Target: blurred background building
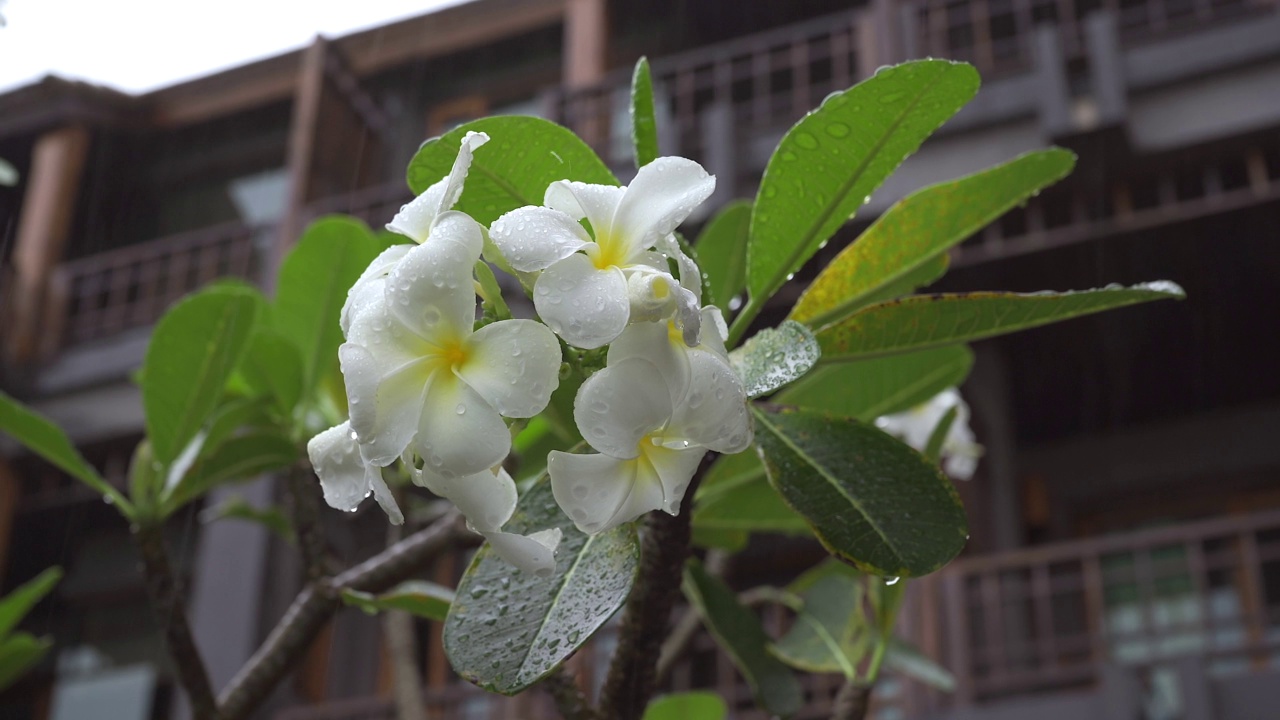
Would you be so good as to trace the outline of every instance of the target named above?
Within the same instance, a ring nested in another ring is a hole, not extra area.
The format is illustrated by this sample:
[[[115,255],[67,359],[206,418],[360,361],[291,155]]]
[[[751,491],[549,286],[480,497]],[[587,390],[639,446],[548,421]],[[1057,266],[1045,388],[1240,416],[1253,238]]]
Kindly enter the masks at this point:
[[[1128,309],[977,344],[978,363],[965,388],[986,453],[976,478],[962,487],[973,530],[965,556],[913,588],[902,629],[957,677],[955,693],[938,693],[891,676],[877,692],[879,718],[1179,720],[1273,718],[1280,705],[1280,5],[1274,0],[760,0],[476,0],[139,96],[52,78],[0,95],[0,155],[18,166],[21,183],[0,190],[3,387],[64,425],[90,460],[118,485],[144,422],[130,372],[140,363],[149,327],[170,302],[214,278],[229,275],[261,281],[308,220],[328,212],[353,213],[380,227],[408,197],[403,169],[422,139],[486,114],[536,114],[574,127],[626,178],[631,170],[626,99],[632,62],[643,53],[653,61],[663,152],[694,157],[719,177],[713,205],[752,195],[769,151],[787,127],[826,96],[892,63],[928,55],[970,61],[985,80],[978,98],[911,158],[809,269],[808,276],[890,203],[910,191],[1055,143],[1080,153],[1077,172],[957,248],[940,289],[1068,289],[1169,277],[1187,288],[1188,301]],[[181,712],[125,526],[115,512],[79,484],[0,437],[0,576],[6,591],[50,564],[65,565],[68,576],[30,622],[58,639],[51,660],[0,699],[5,719],[166,718]],[[204,524],[193,509],[170,529],[191,596],[191,614],[216,686],[224,684],[270,629],[299,585],[293,550],[259,526],[228,520]],[[345,720],[391,717],[390,675],[376,620],[347,609],[328,629],[262,718]],[[439,650],[437,629],[424,628],[421,655],[431,708],[441,718],[536,718],[541,699],[497,700],[457,684]],[[726,659],[707,643],[673,673],[670,688],[717,686],[745,718],[760,717]],[[385,520],[376,512],[327,519],[333,549],[348,559],[367,556],[384,541]],[[754,574],[783,577],[815,551],[797,540],[751,545]],[[838,679],[816,677],[806,717],[821,717]],[[271,502],[276,488],[267,480],[231,491],[259,505]],[[464,567],[458,558],[438,562],[432,576],[448,581]],[[599,670],[588,653],[573,661],[591,684]],[[730,574],[739,585],[755,578],[741,567]]]

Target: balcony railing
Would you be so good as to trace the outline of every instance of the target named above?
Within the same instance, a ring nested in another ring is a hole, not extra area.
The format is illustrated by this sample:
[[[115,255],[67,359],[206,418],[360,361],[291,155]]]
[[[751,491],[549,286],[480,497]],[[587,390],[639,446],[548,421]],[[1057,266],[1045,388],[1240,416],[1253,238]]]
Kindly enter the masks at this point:
[[[178,298],[219,277],[253,278],[256,268],[255,238],[270,230],[237,223],[229,223],[87,256],[61,264],[51,278],[50,301],[46,308],[47,353],[60,347],[107,337],[128,329],[150,325]]]
[[[958,676],[958,703],[1022,693],[1094,685],[1104,664],[1153,666],[1187,654],[1205,657],[1213,673],[1280,666],[1280,510],[959,560],[941,572],[921,610],[923,616],[941,616],[943,628],[934,628],[944,646],[944,664]]]
[[[1239,18],[1255,13],[1273,11],[1278,7],[1275,0],[908,0],[902,5],[906,55],[914,57],[934,56],[971,62],[986,76],[1030,68],[1034,61],[1035,27],[1049,22],[1057,26],[1066,60],[1083,58],[1086,51],[1085,17],[1100,10],[1112,12],[1117,17],[1121,41],[1140,41],[1203,26],[1208,23]]]
[[[339,213],[355,216],[376,230],[386,225],[405,203],[414,197],[402,178],[390,182],[365,188],[348,193],[320,199],[307,206],[304,212],[304,221],[309,222],[326,214]]]
[[[669,130],[667,151],[704,159],[704,129],[698,118],[719,108],[726,113],[726,125],[749,134],[787,126],[820,103],[828,93],[847,87],[875,67],[867,12],[859,9],[812,20],[653,60],[651,67],[655,90],[655,103],[661,126]],[[629,157],[628,91],[630,72],[617,72],[600,85],[579,89],[554,91],[548,104],[555,119],[575,129],[608,159],[620,162]]]

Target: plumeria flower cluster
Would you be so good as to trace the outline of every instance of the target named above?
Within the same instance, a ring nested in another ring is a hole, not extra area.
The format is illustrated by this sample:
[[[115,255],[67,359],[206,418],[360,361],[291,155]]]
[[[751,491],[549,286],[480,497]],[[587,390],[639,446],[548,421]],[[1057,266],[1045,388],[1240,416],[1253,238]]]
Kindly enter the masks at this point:
[[[897,437],[910,446],[921,451],[925,450],[934,431],[943,418],[954,408],[955,416],[944,437],[941,449],[943,468],[947,474],[956,479],[965,480],[972,478],[984,449],[976,441],[970,425],[970,409],[956,388],[947,388],[923,403],[903,412],[882,416],[876,419],[876,425],[886,432]]]
[[[502,530],[516,508],[517,487],[502,465],[512,446],[506,419],[530,418],[542,412],[559,383],[562,341],[583,351],[607,347],[604,366],[585,380],[575,398],[574,417],[580,433],[597,454],[552,453],[547,461],[555,499],[583,532],[600,533],[657,508],[675,514],[705,451],[739,452],[751,444],[752,430],[743,387],[725,354],[726,327],[718,309],[700,307],[701,273],[679,246],[673,231],[714,189],[715,180],[696,163],[682,158],[660,158],[645,166],[628,188],[559,181],[547,187],[543,206],[518,208],[495,221],[487,232],[501,259],[525,281],[542,322],[507,318],[476,328],[476,295],[472,272],[485,247],[485,228],[455,209],[475,152],[489,140],[484,133],[467,133],[450,174],[401,209],[387,228],[414,241],[385,250],[352,286],[340,320],[345,338],[339,356],[347,390],[350,420],[315,436],[307,447],[330,506],[351,511],[371,493],[395,523],[404,519],[380,472],[399,459],[414,482],[453,502],[497,553],[524,571],[550,574],[561,532],[556,528],[523,536]]]

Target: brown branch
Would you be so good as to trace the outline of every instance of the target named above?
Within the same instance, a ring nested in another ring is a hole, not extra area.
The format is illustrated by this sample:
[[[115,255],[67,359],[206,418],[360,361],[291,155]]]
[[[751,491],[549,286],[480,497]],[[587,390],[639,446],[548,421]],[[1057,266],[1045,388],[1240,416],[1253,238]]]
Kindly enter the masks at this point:
[[[590,705],[584,693],[566,667],[562,666],[540,681],[540,686],[546,690],[552,697],[562,717],[566,720],[597,720],[598,715]]]
[[[626,605],[616,649],[603,690],[600,715],[613,720],[639,720],[657,684],[656,665],[669,622],[672,608],[679,593],[684,564],[690,548],[692,500],[700,481],[716,455],[708,452],[685,493],[679,515],[671,516],[661,512],[651,512],[646,519],[643,535],[641,561],[637,580]]]
[[[831,720],[863,720],[868,712],[871,687],[865,684],[849,679],[842,685],[833,702]]]
[[[187,693],[195,720],[215,720],[219,719],[218,708],[204,662],[196,645],[188,621],[181,591],[165,548],[162,525],[150,523],[134,525],[133,532],[142,557],[148,593],[159,619],[168,652],[174,663],[180,683]]]
[[[416,629],[411,614],[402,610],[387,610],[382,617],[382,630],[393,678],[393,695],[396,707],[396,720],[427,720],[427,712],[421,685],[421,670],[415,656],[417,641]],[[386,542],[389,548],[404,538],[404,525],[387,524]],[[402,507],[406,505],[406,495],[402,488],[392,488],[397,503]]]
[[[319,486],[310,470],[310,466],[305,464],[295,464],[287,474],[287,487],[289,495],[289,508],[298,544],[302,556],[307,582],[313,583],[323,578],[326,574],[325,542],[320,529],[321,525],[318,500]]]
[[[407,578],[424,563],[469,535],[456,511],[451,511],[431,525],[334,578],[311,583],[298,596],[263,644],[222,692],[219,700],[222,720],[239,720],[249,715],[269,694],[307,649],[322,627],[341,605],[340,594],[345,589],[378,593]]]
[[[671,632],[661,646],[656,668],[655,684],[659,686],[665,682],[676,663],[685,653],[702,625],[701,617],[695,608],[689,607],[683,613]],[[730,558],[729,554],[721,550],[710,550],[706,555],[704,564],[708,573],[718,577],[725,573]]]

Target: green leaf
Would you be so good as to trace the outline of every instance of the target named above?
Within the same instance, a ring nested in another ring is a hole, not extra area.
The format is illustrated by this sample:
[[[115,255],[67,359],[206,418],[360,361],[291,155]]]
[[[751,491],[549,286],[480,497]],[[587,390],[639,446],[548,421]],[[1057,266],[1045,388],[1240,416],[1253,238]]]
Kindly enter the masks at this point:
[[[867,572],[887,576],[916,576],[935,571],[962,550],[967,537],[966,516],[952,483],[911,448],[875,428],[851,419],[814,411],[785,409],[770,411],[756,410],[756,440],[762,453],[770,482],[796,511],[808,521],[821,542],[833,554]]]
[[[136,445],[129,466],[129,488],[130,498],[139,517],[143,519],[150,519],[156,510],[155,502],[163,488],[164,478],[155,462],[149,441],[145,438]]]
[[[50,567],[31,580],[18,587],[0,600],[0,638],[7,636],[39,601],[48,594],[64,575],[59,567]]]
[[[920,452],[927,460],[934,464],[939,463],[943,446],[947,435],[957,416],[958,407],[954,405],[947,410],[931,432],[924,449]]]
[[[224,386],[239,362],[254,326],[262,301],[256,291],[236,286],[216,286],[187,297],[171,308],[156,324],[145,356],[142,395],[147,431],[156,461],[167,467],[192,439],[214,409]]]
[[[761,470],[761,474],[757,479],[735,488],[732,492],[717,493],[704,502],[696,503],[692,521],[695,529],[722,531],[772,532],[787,534],[808,534],[808,525],[793,511],[770,485]]]
[[[284,260],[279,271],[275,301],[273,306],[275,330],[293,342],[299,351],[302,369],[301,395],[309,395],[323,376],[337,363],[337,350],[343,339],[339,322],[340,312],[350,288],[383,247],[363,221],[342,216],[328,216],[313,222]]]
[[[760,331],[740,347],[729,354],[729,358],[738,376],[742,379],[747,396],[753,398],[767,394],[803,376],[816,364],[821,353],[818,344],[810,330],[802,324],[787,320],[777,327]]]
[[[290,544],[296,543],[296,537],[291,521],[280,508],[273,506],[262,508],[255,507],[239,496],[232,496],[217,506],[205,509],[200,515],[200,521],[205,524],[225,519],[235,519],[259,524]]]
[[[202,449],[200,456],[178,482],[166,489],[163,499],[164,514],[170,514],[188,502],[225,483],[250,480],[261,474],[288,467],[298,459],[298,448],[280,429],[254,429],[246,434],[230,438],[216,447]]]
[[[641,720],[724,720],[728,712],[725,702],[717,695],[711,692],[699,691],[667,695],[654,699],[646,709]]]
[[[416,195],[449,174],[463,138],[468,131],[485,132],[493,139],[476,151],[461,197],[454,209],[467,213],[487,227],[502,214],[526,205],[542,205],[546,189],[551,182],[566,179],[596,184],[617,185],[617,180],[592,149],[570,130],[541,118],[522,116],[503,116],[486,118],[463,124],[441,137],[426,142],[410,162],[408,169],[408,184]]]
[[[17,633],[0,642],[0,693],[12,685],[19,677],[39,662],[53,645],[52,640],[48,638],[38,638],[26,633]]]
[[[895,637],[890,640],[886,650],[885,663],[892,670],[944,692],[954,692],[956,685],[955,677],[946,669],[936,663],[906,641]]]
[[[632,136],[637,168],[642,167],[658,157],[658,137],[655,117],[652,79],[647,58],[641,57],[636,63],[633,73],[631,91],[631,102]]]
[[[301,355],[296,345],[282,334],[260,326],[251,337],[238,371],[247,386],[253,394],[268,398],[288,417],[301,398],[304,369]]]
[[[914,296],[873,306],[816,335],[826,362],[838,362],[892,354],[987,338],[1124,306],[1157,300],[1183,299],[1186,293],[1173,282],[1159,281],[1128,287],[1113,285],[1098,289],[1060,293],[1049,292],[1026,294],[991,292]]]
[[[0,390],[0,429],[30,450],[107,498],[127,517],[132,517],[133,507],[124,496],[107,482],[82,456],[63,431],[55,424]]]
[[[516,512],[503,529],[510,533],[528,534],[558,527],[563,535],[556,553],[557,569],[547,577],[521,572],[494,554],[488,545],[480,549],[461,581],[444,627],[444,647],[456,673],[487,690],[509,695],[519,692],[548,674],[586,642],[623,604],[634,582],[640,556],[635,527],[630,523],[591,537],[579,531],[557,506],[548,480],[542,480],[521,497]]]
[[[858,570],[852,566],[833,557],[828,557],[803,573],[788,584],[785,590],[795,595],[801,596],[823,579],[835,575],[855,580],[866,576]]]
[[[925,401],[947,388],[961,385],[973,365],[973,353],[964,345],[951,345],[907,354],[828,365],[822,365],[775,396],[777,403],[823,410],[869,423],[879,416],[904,411]]]
[[[896,203],[824,269],[797,302],[789,317],[817,329],[836,323],[867,304],[866,299],[919,271],[927,276],[937,271],[929,266],[945,252],[1020,203],[1068,174],[1075,165],[1075,153],[1056,148],[1025,154],[1009,162],[957,180],[924,188]]]
[[[809,672],[822,673],[843,673],[847,679],[855,676],[856,668],[867,648],[866,629],[861,609],[862,591],[860,583],[854,578],[842,575],[829,574],[816,580],[801,596],[804,602],[790,630],[771,647],[773,654],[792,667]]]
[[[887,68],[847,90],[832,95],[787,132],[767,164],[753,212],[748,257],[747,284],[753,305],[761,305],[839,229],[906,157],[915,152],[923,141],[976,94],[980,78],[970,65],[940,60],[922,60]]]
[[[796,713],[803,705],[803,690],[793,673],[767,650],[769,640],[756,616],[740,603],[735,593],[722,582],[708,573],[696,559],[690,559],[685,566],[682,587],[685,596],[701,615],[707,628],[730,657],[749,684],[759,705],[772,714],[786,716]]]
[[[358,607],[368,614],[375,614],[380,611],[393,610],[401,610],[429,620],[444,621],[455,598],[454,591],[437,584],[418,580],[412,580],[401,583],[387,592],[378,595],[345,589],[342,593],[342,598],[345,603]]]
[[[731,311],[730,301],[742,292],[746,283],[746,268],[747,246],[751,215],[752,203],[745,200],[734,200],[723,206],[701,231],[694,244],[702,271],[707,275],[709,295],[708,302],[717,306],[727,315]]]
[[[719,456],[697,489],[696,500],[702,502],[722,493],[731,491],[754,480],[765,476],[764,469],[756,453],[751,451]]]
[[[694,525],[691,530],[691,545],[702,548],[723,550],[731,553],[743,550],[747,545],[750,539],[749,532],[738,530],[725,530]]]

